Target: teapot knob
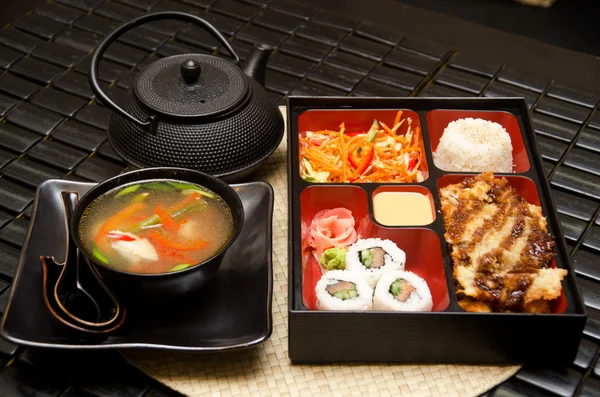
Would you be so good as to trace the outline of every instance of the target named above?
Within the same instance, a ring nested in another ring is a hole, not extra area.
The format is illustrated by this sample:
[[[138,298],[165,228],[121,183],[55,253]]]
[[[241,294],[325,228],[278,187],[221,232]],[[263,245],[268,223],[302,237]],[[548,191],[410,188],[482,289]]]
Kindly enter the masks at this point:
[[[181,68],[181,74],[183,78],[187,84],[191,84],[195,83],[198,79],[201,73],[201,65],[193,59],[188,59],[182,63]]]

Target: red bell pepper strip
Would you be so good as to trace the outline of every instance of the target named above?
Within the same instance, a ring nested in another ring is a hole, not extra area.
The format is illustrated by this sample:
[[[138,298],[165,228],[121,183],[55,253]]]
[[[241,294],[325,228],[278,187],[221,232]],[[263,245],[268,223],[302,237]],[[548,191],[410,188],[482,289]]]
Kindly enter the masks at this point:
[[[374,156],[374,146],[372,146],[367,154],[367,155],[362,163],[360,168],[359,171],[359,175],[361,175],[365,172],[372,161]]]
[[[412,159],[409,161],[408,170],[408,171],[412,171],[415,166],[417,162],[417,160],[416,159]]]
[[[128,235],[119,233],[110,232],[106,235],[111,239],[122,241],[133,241],[136,239]]]
[[[374,157],[374,146],[371,146],[371,147],[360,166],[357,172],[358,176],[353,178],[351,178],[350,182],[352,182],[359,178],[366,171]]]
[[[354,160],[351,154],[352,153],[348,153],[348,161],[353,168],[358,168],[358,166]]]
[[[187,256],[183,253],[175,249],[155,244],[155,248],[159,254],[162,261],[168,261],[175,264],[180,263],[185,263],[194,264],[199,262],[195,259],[193,257]]]
[[[409,172],[413,170],[416,165],[418,161],[418,158],[415,156],[411,156],[410,160],[409,158],[409,163],[407,168]]]

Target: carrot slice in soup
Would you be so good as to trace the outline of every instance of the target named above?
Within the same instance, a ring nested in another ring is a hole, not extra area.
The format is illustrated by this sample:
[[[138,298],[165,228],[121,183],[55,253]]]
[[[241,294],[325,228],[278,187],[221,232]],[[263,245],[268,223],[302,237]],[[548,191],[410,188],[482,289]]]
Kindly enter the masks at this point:
[[[108,250],[110,244],[107,236],[109,232],[121,227],[126,223],[132,220],[133,216],[144,209],[145,204],[140,202],[132,203],[108,218],[100,228],[94,240],[100,250]]]
[[[179,225],[170,215],[163,207],[162,205],[158,205],[154,211],[156,215],[160,218],[164,229],[171,233],[177,232]]]

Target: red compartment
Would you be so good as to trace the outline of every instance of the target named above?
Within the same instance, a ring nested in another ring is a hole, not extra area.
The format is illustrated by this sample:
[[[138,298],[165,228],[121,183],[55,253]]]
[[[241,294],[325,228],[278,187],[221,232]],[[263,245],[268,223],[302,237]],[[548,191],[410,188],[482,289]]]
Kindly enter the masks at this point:
[[[526,177],[509,175],[510,176],[501,176],[504,178],[517,190],[518,194],[524,198],[528,203],[540,206],[540,201],[536,185],[532,180]],[[465,178],[472,175],[458,174],[447,174],[438,179],[438,189],[441,189],[449,185],[462,182]],[[560,298],[552,302],[551,307],[552,313],[561,313],[565,311],[567,307],[566,297],[563,288],[563,291]],[[550,264],[550,267],[555,268],[557,262],[553,259]]]
[[[432,311],[436,312],[443,311],[449,306],[449,297],[443,263],[440,238],[436,233],[428,229],[420,228],[406,228],[402,229],[390,228],[384,228],[371,223],[367,236],[370,237],[392,240],[401,249],[406,253],[406,261],[405,270],[413,272],[422,278],[426,281],[432,294],[433,304]]]
[[[357,186],[330,186],[320,186],[312,185],[303,190],[300,196],[300,202],[301,222],[303,230],[309,227],[312,220],[317,212],[326,209],[331,209],[339,207],[344,207],[351,211],[355,221],[355,227],[358,233],[362,232],[365,225],[369,221],[368,204],[366,191]]]
[[[363,234],[366,226],[371,222],[369,217],[368,210],[367,194],[362,188],[355,186],[330,186],[323,185],[319,186],[311,186],[302,191],[300,199],[301,235],[303,240],[306,233],[316,213],[322,210],[331,209],[342,207],[351,211],[355,221],[355,228],[358,234]],[[310,252],[304,249],[304,241],[302,241],[302,272],[303,304],[308,308],[312,310],[316,310],[316,304],[315,287],[322,274],[318,263]]]
[[[302,192],[300,199],[302,236],[307,231],[314,216],[318,211],[340,207],[350,209],[355,219],[355,229],[362,238],[377,238],[388,239],[395,242],[407,255],[406,269],[415,273],[426,280],[432,293],[433,305],[432,311],[443,311],[449,306],[449,298],[439,236],[431,230],[419,228],[406,228],[402,229],[380,227],[371,221],[368,213],[367,198],[366,192],[359,187],[351,186],[310,186]],[[313,255],[305,251],[302,256],[303,276],[303,302],[306,307],[312,310],[316,310],[316,299],[314,289],[321,276],[321,270]]]
[[[513,157],[513,171],[519,173],[525,172],[529,170],[530,164],[520,128],[517,118],[511,113],[500,111],[482,111],[460,110],[432,110],[427,115],[427,121],[432,153],[436,151],[440,140],[444,130],[450,122],[463,118],[479,118],[501,124],[506,130],[511,138],[513,149],[512,153]]]
[[[399,109],[390,109],[380,110],[372,109],[358,110],[342,109],[330,110],[312,109],[304,112],[298,117],[298,126],[299,136],[304,137],[307,131],[315,131],[326,130],[339,131],[342,121],[345,125],[345,130],[346,134],[368,131],[375,119],[384,123],[391,128],[394,124],[395,118],[398,110],[403,110],[402,118],[410,117],[412,121],[411,128],[419,128],[421,132],[419,141],[419,145],[424,154],[425,150],[422,135],[422,131],[420,119],[417,113],[411,110]],[[428,165],[425,155],[424,155],[419,168],[422,173],[425,181],[429,176]],[[407,123],[404,123],[397,132],[398,135],[404,135],[407,130]]]
[[[427,224],[431,223],[436,219],[436,215],[435,206],[432,193],[426,188],[422,186],[398,186],[385,185],[377,188],[374,192],[372,196],[374,219],[381,224],[385,226],[424,226]],[[424,224],[402,225],[397,225],[385,223],[380,220],[378,214],[378,210],[375,204],[375,198],[378,194],[388,192],[399,193],[403,192],[410,193],[416,193],[420,194],[424,196],[428,199],[430,207],[429,209],[431,212],[431,222]]]

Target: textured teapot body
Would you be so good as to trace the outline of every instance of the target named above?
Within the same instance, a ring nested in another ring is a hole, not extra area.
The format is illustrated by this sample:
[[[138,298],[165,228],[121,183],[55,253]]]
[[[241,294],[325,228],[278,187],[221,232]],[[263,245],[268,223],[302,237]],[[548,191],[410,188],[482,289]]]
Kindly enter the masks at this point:
[[[140,168],[166,165],[199,170],[232,182],[241,179],[251,172],[276,149],[283,137],[284,123],[282,115],[265,90],[254,80],[249,79],[250,96],[237,108],[214,119],[204,122],[191,119],[187,122],[179,119],[159,118],[156,133],[150,134],[143,127],[115,113],[110,114],[108,126],[108,136],[110,144],[119,155],[130,164]],[[140,101],[130,87],[119,103],[123,109],[140,119],[145,119],[156,114]],[[245,172],[239,173],[242,168]]]

